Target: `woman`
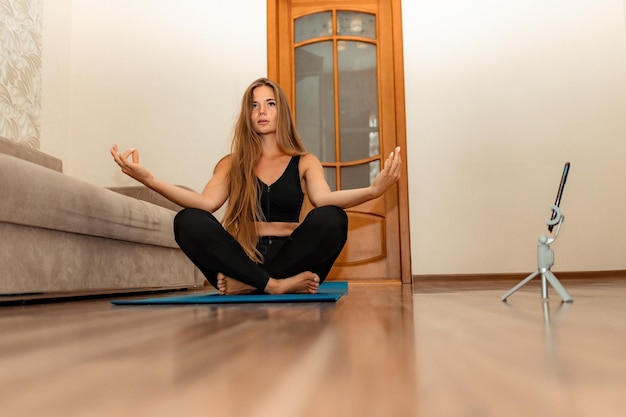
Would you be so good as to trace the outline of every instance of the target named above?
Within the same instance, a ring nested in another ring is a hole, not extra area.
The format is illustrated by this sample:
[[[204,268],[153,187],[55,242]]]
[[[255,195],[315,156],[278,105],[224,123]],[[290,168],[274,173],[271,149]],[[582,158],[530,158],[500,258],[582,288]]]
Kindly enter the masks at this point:
[[[343,210],[380,196],[399,179],[401,162],[398,148],[385,161],[384,168],[369,187],[349,190],[331,191],[324,177],[323,168],[317,157],[306,152],[297,132],[289,104],[282,89],[271,80],[261,78],[251,84],[243,96],[240,113],[236,123],[231,152],[219,161],[211,178],[201,194],[158,180],[139,161],[138,151],[133,148],[121,154],[115,144],[110,153],[123,172],[177,204],[185,208],[176,215],[174,222],[175,238],[182,250],[221,294],[234,294],[261,291],[271,294],[294,293],[315,293],[328,274],[345,243],[347,236],[347,216]],[[299,217],[305,194],[314,207],[301,223]],[[228,201],[222,224],[212,214]]]

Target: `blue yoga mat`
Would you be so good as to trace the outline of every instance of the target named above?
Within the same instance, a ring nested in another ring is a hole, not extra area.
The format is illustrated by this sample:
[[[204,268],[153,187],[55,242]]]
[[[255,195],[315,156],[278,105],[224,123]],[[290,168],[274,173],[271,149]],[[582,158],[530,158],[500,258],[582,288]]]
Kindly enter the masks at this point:
[[[220,295],[216,292],[206,293],[198,295],[194,295],[152,298],[129,300],[117,300],[111,301],[112,304],[119,305],[156,305],[179,304],[217,304],[240,303],[268,303],[291,302],[335,302],[348,291],[348,283],[343,281],[322,282],[316,294],[283,294],[279,295],[259,294],[231,295]]]

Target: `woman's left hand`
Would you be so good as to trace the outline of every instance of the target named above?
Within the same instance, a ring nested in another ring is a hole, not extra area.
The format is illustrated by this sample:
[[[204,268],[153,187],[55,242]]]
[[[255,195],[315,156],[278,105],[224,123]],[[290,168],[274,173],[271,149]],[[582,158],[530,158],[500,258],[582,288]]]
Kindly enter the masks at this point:
[[[395,152],[391,152],[389,156],[385,161],[383,169],[375,178],[371,186],[377,196],[381,195],[385,192],[394,184],[398,181],[401,175],[401,166],[400,147],[396,147]]]

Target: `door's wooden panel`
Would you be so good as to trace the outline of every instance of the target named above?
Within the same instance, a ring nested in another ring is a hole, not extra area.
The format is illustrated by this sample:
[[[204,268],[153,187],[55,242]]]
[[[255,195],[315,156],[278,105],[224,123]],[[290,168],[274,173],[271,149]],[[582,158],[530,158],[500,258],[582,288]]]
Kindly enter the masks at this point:
[[[342,252],[336,262],[336,266],[347,266],[366,263],[386,258],[385,225],[385,218],[376,214],[348,211],[349,225],[348,241]]]

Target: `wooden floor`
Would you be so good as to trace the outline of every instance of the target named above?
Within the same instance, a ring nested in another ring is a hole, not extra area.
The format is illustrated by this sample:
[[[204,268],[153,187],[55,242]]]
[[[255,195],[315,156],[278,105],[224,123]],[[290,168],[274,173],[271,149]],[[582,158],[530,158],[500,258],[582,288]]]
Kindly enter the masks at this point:
[[[502,283],[486,282],[427,283],[410,286],[395,284],[350,284],[349,293],[336,303],[179,306],[114,306],[104,299],[0,307],[0,415],[9,417],[32,416],[138,416],[361,417],[606,416],[623,416],[626,409],[626,279],[563,282],[575,301],[564,305],[552,290],[549,302],[541,302],[539,286],[532,283],[513,294],[505,304],[499,299],[515,282]]]
[[[514,293],[505,304],[499,300],[515,283],[459,283],[455,286],[417,286],[414,298],[414,314],[417,381],[416,393],[417,415],[442,417],[467,416],[541,417],[545,416],[598,417],[626,415],[626,280],[574,280],[562,283],[574,299],[573,303],[562,303],[555,291],[550,288],[549,301],[542,303],[540,283],[538,279]]]

